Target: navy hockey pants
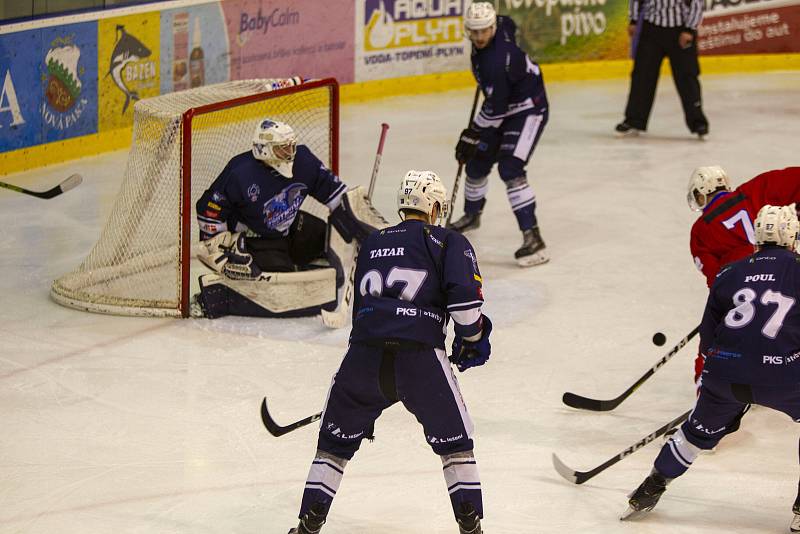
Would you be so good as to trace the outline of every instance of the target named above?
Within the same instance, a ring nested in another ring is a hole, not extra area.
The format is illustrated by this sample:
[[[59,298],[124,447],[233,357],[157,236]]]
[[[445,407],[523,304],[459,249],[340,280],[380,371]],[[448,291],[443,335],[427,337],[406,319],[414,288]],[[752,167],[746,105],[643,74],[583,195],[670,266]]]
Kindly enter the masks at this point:
[[[472,450],[473,425],[462,398],[455,375],[443,350],[415,344],[412,348],[395,348],[390,345],[385,346],[352,344],[332,382],[320,427],[318,449],[341,458],[351,459],[360,446],[363,439],[372,437],[374,423],[384,410],[399,401],[414,415],[423,428],[426,440],[436,454],[443,455]]]
[[[548,112],[541,114],[519,114],[505,119],[498,128],[489,128],[483,131],[476,156],[467,163],[466,168],[465,200],[464,211],[472,214],[480,212],[483,208],[488,187],[488,176],[496,162],[500,176],[506,186],[508,199],[522,231],[537,225],[535,214],[535,195],[527,181],[526,166],[543,132],[548,119]]]
[[[674,478],[683,474],[690,466],[700,451],[713,449],[723,437],[738,430],[741,419],[751,404],[757,404],[785,413],[796,422],[800,422],[800,384],[781,386],[759,386],[733,383],[707,375],[703,376],[699,395],[694,409],[688,418],[662,448],[655,462],[655,468],[667,478]]]

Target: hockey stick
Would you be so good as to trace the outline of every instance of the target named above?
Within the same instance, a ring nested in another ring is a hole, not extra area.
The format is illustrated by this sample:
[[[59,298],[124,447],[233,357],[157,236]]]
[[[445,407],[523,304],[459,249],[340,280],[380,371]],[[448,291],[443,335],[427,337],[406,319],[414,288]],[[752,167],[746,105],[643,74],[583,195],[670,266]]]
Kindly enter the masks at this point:
[[[587,471],[577,471],[569,467],[561,461],[554,452],[552,458],[554,467],[559,474],[568,481],[578,485],[583,483],[592,478],[651,442],[679,425],[687,419],[692,410],[689,410],[651,433],[597,467]]]
[[[46,191],[40,192],[30,190],[4,182],[0,181],[0,187],[39,198],[45,199],[49,199],[59,195],[79,185],[82,181],[82,176],[79,174],[73,174],[56,186]]]
[[[445,226],[449,226],[452,216],[454,206],[459,188],[461,176],[465,165],[464,163],[459,162],[457,172],[454,183],[452,192]],[[468,127],[472,124],[476,111],[480,93],[480,84],[476,88],[469,120]]]
[[[354,286],[354,281],[358,254],[360,250],[360,245],[356,242],[354,246],[353,260],[350,266],[342,293],[342,298],[333,311],[321,310],[322,323],[329,328],[337,329],[345,326],[350,313],[353,296]],[[381,131],[368,191],[368,198],[371,199],[372,192],[375,184],[381,160],[384,145],[389,126],[387,123],[381,123]]]
[[[608,400],[601,400],[585,397],[569,392],[564,393],[562,399],[563,403],[574,408],[595,411],[609,411],[614,409],[626,399],[642,384],[670,359],[696,335],[700,326],[696,327],[664,356],[631,386],[616,398]]]
[[[276,437],[279,437],[285,434],[307,425],[320,419],[322,414],[321,412],[315,414],[285,426],[278,425],[272,418],[269,413],[267,406],[266,397],[262,400],[261,411],[261,418],[264,425],[270,434]]]

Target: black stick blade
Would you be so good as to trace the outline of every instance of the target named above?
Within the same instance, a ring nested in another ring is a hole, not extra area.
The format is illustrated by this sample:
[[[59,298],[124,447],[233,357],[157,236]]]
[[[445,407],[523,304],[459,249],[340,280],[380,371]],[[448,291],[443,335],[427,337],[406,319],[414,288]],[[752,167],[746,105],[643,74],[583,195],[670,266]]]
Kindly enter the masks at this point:
[[[274,421],[270,415],[267,407],[266,396],[262,402],[260,413],[262,421],[268,432],[274,436],[278,437],[309,424],[320,419],[322,414],[320,412],[305,418],[285,426],[281,426]]]
[[[620,404],[617,399],[609,400],[601,400],[585,397],[569,392],[565,392],[562,397],[562,401],[564,404],[573,408],[594,411],[610,411]]]

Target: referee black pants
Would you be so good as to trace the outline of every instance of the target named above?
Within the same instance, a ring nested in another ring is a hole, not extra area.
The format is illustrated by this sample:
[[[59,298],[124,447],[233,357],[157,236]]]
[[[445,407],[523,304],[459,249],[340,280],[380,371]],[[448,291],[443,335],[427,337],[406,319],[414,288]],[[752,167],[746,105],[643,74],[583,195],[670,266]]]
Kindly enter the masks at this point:
[[[637,129],[646,130],[649,117],[653,104],[662,61],[665,56],[669,58],[674,82],[681,99],[686,125],[693,134],[700,128],[708,126],[708,122],[702,110],[701,87],[698,79],[699,69],[696,41],[686,48],[681,48],[678,41],[682,28],[666,28],[657,26],[645,21],[642,26],[635,54],[629,95],[625,113],[625,122]]]

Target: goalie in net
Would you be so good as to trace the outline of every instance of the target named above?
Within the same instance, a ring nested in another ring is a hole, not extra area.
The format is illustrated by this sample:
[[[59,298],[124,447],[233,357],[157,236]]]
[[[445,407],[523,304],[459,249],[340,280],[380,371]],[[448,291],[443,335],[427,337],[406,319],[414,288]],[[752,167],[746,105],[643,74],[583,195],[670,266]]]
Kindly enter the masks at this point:
[[[343,242],[362,242],[372,231],[387,224],[371,207],[362,187],[351,190],[304,145],[299,143],[293,128],[288,124],[265,117],[256,124],[251,150],[234,156],[197,202],[196,207],[201,243],[198,259],[215,273],[200,275],[200,293],[195,296],[192,315],[213,318],[229,315],[268,317],[291,317],[318,314],[321,309],[333,310],[337,303],[337,289],[343,286],[344,274],[340,257],[347,252],[329,246],[331,231],[337,232]],[[331,210],[328,222],[299,209],[308,195]]]

